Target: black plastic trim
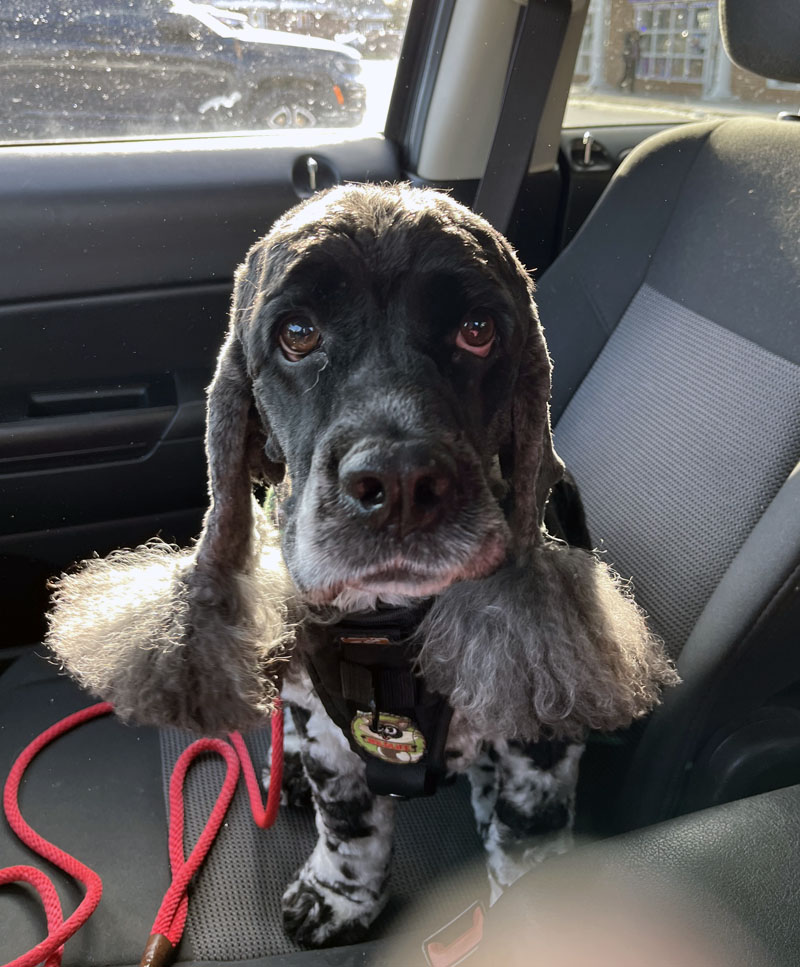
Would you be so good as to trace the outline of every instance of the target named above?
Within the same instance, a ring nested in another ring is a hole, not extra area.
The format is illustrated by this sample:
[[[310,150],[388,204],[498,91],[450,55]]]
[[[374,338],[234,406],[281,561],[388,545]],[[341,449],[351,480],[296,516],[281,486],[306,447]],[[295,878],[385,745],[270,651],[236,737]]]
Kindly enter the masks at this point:
[[[562,186],[562,172],[555,166],[551,170],[528,173],[523,180],[512,221],[505,231],[523,263],[536,279],[550,265],[558,251],[558,242],[561,213],[560,202]],[[409,174],[409,180],[416,186],[445,190],[456,200],[469,207],[473,205],[479,183],[477,179],[468,179],[451,182],[431,181]]]
[[[657,710],[639,745],[620,797],[616,832],[648,825],[709,805],[699,799],[696,788],[690,791],[692,765],[697,762],[711,737],[745,715],[774,703],[774,697],[791,685],[800,683],[800,651],[797,647],[797,629],[800,625],[800,563],[796,563],[752,625],[718,665],[709,665],[704,676],[695,676],[667,696],[662,707]],[[653,762],[659,762],[659,769],[653,770]]]
[[[520,189],[527,174],[530,160],[547,104],[549,93],[566,35],[571,13],[571,0],[528,0],[527,5],[521,9],[500,112],[484,174],[477,191],[474,208],[502,232],[507,232],[517,206]]]

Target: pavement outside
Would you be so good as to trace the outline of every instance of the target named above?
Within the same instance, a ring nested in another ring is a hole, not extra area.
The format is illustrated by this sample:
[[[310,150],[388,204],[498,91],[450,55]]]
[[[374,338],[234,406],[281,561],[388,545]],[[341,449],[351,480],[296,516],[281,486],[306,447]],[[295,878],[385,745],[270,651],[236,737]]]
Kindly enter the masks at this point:
[[[670,97],[663,92],[651,95],[645,92],[630,94],[611,88],[590,90],[583,86],[574,85],[571,90],[564,119],[564,128],[635,124],[651,124],[688,122],[746,115],[777,116],[779,111],[800,112],[800,91],[787,91],[782,103],[749,103],[737,100],[702,101],[685,97]]]

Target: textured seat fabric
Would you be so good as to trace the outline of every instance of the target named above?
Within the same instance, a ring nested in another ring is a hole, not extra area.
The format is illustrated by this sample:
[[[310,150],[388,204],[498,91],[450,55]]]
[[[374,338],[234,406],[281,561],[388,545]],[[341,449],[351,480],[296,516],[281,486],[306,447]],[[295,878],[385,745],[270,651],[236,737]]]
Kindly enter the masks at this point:
[[[30,768],[21,795],[21,812],[36,830],[96,870],[104,882],[103,898],[91,921],[66,945],[64,967],[137,965],[163,894],[169,883],[164,763],[169,768],[191,738],[180,733],[126,727],[109,717],[80,727],[43,751]],[[272,830],[259,831],[253,823],[241,783],[221,834],[194,886],[179,965],[217,962],[262,965],[305,964],[308,958],[283,933],[279,899],[288,882],[310,853],[315,839],[311,811],[283,808]],[[481,850],[464,784],[444,788],[435,798],[399,804],[392,900],[373,931],[374,938],[391,935],[401,911],[424,893],[431,930],[466,906],[464,883],[441,875],[480,855]],[[0,774],[5,776],[22,747],[51,724],[92,701],[69,680],[57,675],[54,667],[33,655],[19,660],[0,680]],[[47,933],[40,902],[27,888],[11,888],[3,898],[4,919],[0,933],[0,964],[35,946]],[[193,766],[187,782],[186,844],[194,842],[220,787],[225,766],[211,759]],[[47,865],[19,843],[4,822],[0,826],[0,865]],[[83,896],[78,886],[56,873],[54,877],[67,916]],[[263,735],[248,738],[257,770],[264,765],[268,746]],[[354,963],[363,963],[363,955],[354,951]]]
[[[557,445],[581,486],[594,539],[624,576],[633,578],[637,595],[673,654],[680,654],[704,607],[747,538],[800,459],[800,269],[795,242],[800,235],[800,203],[794,203],[794,159],[800,149],[799,126],[760,119],[739,119],[712,124],[690,125],[650,140],[629,158],[579,236],[543,280],[538,298],[555,362],[554,409]],[[797,517],[786,522],[798,538],[793,551],[776,555],[773,575],[764,575],[766,599],[795,563],[800,530]]]
[[[736,662],[765,647],[764,637],[753,634],[780,597],[782,607],[798,607],[793,576],[800,563],[800,310],[800,204],[795,183],[800,146],[800,125],[754,117],[683,126],[648,140],[628,157],[576,239],[544,276],[537,295],[554,363],[555,445],[576,478],[584,498],[590,533],[607,560],[633,584],[638,598],[678,662],[685,684],[668,695],[647,728],[631,788],[643,804],[631,822],[641,824],[674,815],[687,765],[712,730],[713,694]],[[743,713],[796,680],[788,643],[782,655],[769,655],[771,682],[758,681],[758,693],[737,692]]]
[[[731,562],[794,467],[800,448],[800,367],[709,320],[645,284],[637,292],[612,336],[569,404],[558,425],[558,445],[580,485],[596,543],[626,575],[634,575],[638,599],[673,655],[678,656],[699,616]]]
[[[264,832],[254,825],[242,782],[223,828],[193,891],[189,917],[181,949],[184,959],[244,961],[268,954],[286,954],[300,949],[283,932],[280,900],[282,892],[311,853],[317,838],[312,809],[282,809],[274,829]],[[419,799],[399,803],[392,869],[392,894],[388,905],[369,934],[373,939],[390,936],[396,921],[406,907],[423,894],[429,928],[446,921],[466,905],[463,886],[457,880],[443,874],[483,856],[464,779],[451,786],[444,786],[433,799]],[[224,763],[212,758],[193,767],[186,785],[186,841],[195,841],[224,778]],[[194,736],[167,729],[161,735],[161,757],[165,789],[175,761]],[[247,739],[256,769],[267,762],[268,735],[259,733]],[[486,889],[485,874],[482,879],[482,891]]]
[[[643,283],[699,315],[796,364],[800,362],[800,334],[798,330],[796,245],[800,224],[795,177],[800,132],[796,124],[755,117],[682,125],[648,139],[628,156],[577,236],[540,280],[537,298],[554,362],[552,411],[556,422]]]

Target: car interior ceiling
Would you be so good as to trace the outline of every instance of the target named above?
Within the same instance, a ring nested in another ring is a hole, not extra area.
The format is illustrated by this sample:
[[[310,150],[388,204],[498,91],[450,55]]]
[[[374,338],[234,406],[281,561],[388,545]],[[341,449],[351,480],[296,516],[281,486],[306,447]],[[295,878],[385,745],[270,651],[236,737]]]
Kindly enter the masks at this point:
[[[800,382],[796,178],[800,124],[761,118],[603,128],[589,165],[583,161],[583,130],[560,128],[588,5],[563,0],[560,39],[506,233],[537,279],[537,301],[554,363],[552,411],[556,448],[576,478],[599,551],[624,576],[633,575],[636,593],[684,679],[648,720],[618,734],[591,736],[580,775],[578,833],[603,842],[577,848],[572,859],[527,875],[496,904],[475,964],[532,940],[530,911],[567,891],[556,916],[567,916],[572,885],[590,906],[609,882],[631,881],[666,919],[735,944],[736,963],[797,964],[800,947],[800,650]],[[0,492],[6,513],[0,538],[4,629],[0,652],[0,773],[6,774],[21,747],[55,720],[86,704],[86,696],[42,658],[48,578],[81,558],[162,536],[183,545],[197,535],[205,506],[204,393],[226,325],[233,269],[253,240],[308,191],[305,162],[313,155],[326,183],[406,180],[448,190],[467,204],[479,197],[513,85],[510,69],[535,53],[536,34],[519,50],[518,17],[469,0],[415,2],[384,137],[278,144],[251,137],[4,147],[0,150],[3,274],[0,284]],[[313,816],[284,809],[275,830],[259,836],[237,796],[224,837],[197,882],[179,964],[238,963],[259,966],[422,963],[419,944],[481,892],[480,847],[461,782],[427,800],[403,803],[390,905],[366,943],[330,952],[301,951],[282,934],[281,889],[314,845]],[[188,740],[170,730],[125,727],[108,718],[66,738],[34,765],[23,794],[26,819],[102,874],[105,898],[91,922],[66,946],[65,967],[134,964],[168,878],[163,778]],[[800,84],[800,21],[790,0],[764,1],[757,18],[747,0],[720,0],[721,31],[733,60],[766,77],[775,67]],[[1,897],[0,962],[34,946],[46,929],[34,899],[19,890]],[[211,764],[190,781],[187,829],[199,830],[218,773]],[[30,862],[28,853],[1,827],[2,862]],[[54,877],[65,908],[74,909],[81,893],[67,877]],[[252,752],[266,757],[268,737],[252,736]],[[528,0],[528,17],[542,12],[549,0]],[[624,920],[627,900],[613,910]]]

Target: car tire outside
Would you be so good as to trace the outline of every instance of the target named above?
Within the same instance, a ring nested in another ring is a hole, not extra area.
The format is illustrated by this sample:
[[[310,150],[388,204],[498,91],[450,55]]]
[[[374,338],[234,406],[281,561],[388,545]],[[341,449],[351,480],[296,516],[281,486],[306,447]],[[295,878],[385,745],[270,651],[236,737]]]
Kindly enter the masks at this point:
[[[310,89],[304,89],[294,86],[274,88],[267,91],[258,90],[250,102],[248,114],[257,127],[264,127],[277,130],[311,128],[319,125],[318,112],[315,108],[313,94]]]

